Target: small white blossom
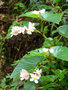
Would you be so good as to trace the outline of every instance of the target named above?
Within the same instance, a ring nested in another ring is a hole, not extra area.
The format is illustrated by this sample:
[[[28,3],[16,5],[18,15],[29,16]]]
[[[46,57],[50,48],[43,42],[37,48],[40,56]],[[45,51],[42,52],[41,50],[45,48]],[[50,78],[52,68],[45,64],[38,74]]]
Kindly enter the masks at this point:
[[[53,53],[54,51],[53,47],[52,49],[51,47],[49,50],[50,53]]]
[[[34,10],[34,12],[33,10],[34,14],[39,14],[39,11]]]
[[[11,36],[16,35],[18,35],[20,28],[19,26],[14,26],[11,31]]]
[[[12,31],[15,30],[20,30],[20,27],[18,26],[14,26],[12,29]]]
[[[29,22],[27,32],[27,34],[32,34],[32,31],[33,33],[35,29],[34,24],[34,23]]]
[[[34,24],[34,23],[29,22],[28,27],[29,29],[33,29],[34,30],[35,29]]]
[[[18,35],[19,31],[17,30],[15,30],[11,32],[11,36],[16,35],[14,36]]]
[[[46,12],[45,11],[45,9],[43,9],[38,11],[34,10],[34,14],[38,14]]]
[[[43,48],[44,53],[45,52],[48,52],[48,49],[47,48]]]
[[[20,27],[20,32],[18,32],[24,34],[25,32],[26,29],[27,31],[27,27],[25,25],[24,27]]]
[[[23,79],[27,80],[29,77],[29,73],[24,69],[23,68],[20,72],[20,80],[25,80]]]
[[[43,9],[38,12],[40,13],[44,13],[45,11],[45,9]]]
[[[41,74],[42,73],[42,69],[39,70],[38,68],[36,71],[37,74]]]
[[[30,28],[27,29],[27,34],[32,34],[32,33],[34,30]]]
[[[38,68],[34,73],[38,75],[39,79],[41,77],[42,69],[39,70]]]
[[[31,73],[31,75],[30,73],[31,77],[30,81],[35,81],[33,82],[38,83],[38,81],[40,77],[38,75],[34,74]]]

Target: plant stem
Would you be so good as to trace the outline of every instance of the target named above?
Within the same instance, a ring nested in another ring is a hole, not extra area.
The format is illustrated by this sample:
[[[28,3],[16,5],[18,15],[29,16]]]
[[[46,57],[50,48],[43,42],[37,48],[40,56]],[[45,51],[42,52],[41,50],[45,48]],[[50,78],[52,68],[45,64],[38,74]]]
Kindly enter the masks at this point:
[[[52,35],[52,31],[54,26],[54,22],[51,27],[51,37]]]
[[[56,44],[61,40],[62,36],[61,35]]]
[[[41,32],[43,32],[43,22],[41,20]]]
[[[38,30],[35,30],[42,35],[46,40],[48,38]]]

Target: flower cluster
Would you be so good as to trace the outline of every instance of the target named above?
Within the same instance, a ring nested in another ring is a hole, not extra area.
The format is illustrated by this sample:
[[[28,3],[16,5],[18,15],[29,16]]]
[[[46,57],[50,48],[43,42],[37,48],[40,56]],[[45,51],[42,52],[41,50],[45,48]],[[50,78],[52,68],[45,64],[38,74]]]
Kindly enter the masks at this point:
[[[33,33],[35,29],[34,24],[34,23],[29,22],[28,27],[28,29],[25,25],[24,27],[14,26],[11,31],[11,36],[15,35],[15,36],[19,34],[20,33],[25,34],[25,32],[28,34],[32,34],[32,31]]]
[[[30,81],[35,81],[33,82],[38,83],[39,78],[40,79],[42,71],[40,68],[40,70],[38,69],[34,72],[29,74],[25,69],[22,69],[20,73],[20,80],[25,80],[29,79],[29,76],[31,76]]]

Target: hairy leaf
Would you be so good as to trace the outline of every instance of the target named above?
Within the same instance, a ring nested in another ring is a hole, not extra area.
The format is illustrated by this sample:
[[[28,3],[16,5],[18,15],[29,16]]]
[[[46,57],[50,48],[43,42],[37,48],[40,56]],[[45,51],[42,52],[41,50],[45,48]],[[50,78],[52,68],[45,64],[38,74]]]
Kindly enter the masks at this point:
[[[54,46],[56,47],[52,47],[54,51],[53,50],[52,55],[56,57],[57,58],[61,59],[65,61],[68,61],[68,48],[66,47],[58,46]]]
[[[64,37],[68,38],[68,25],[65,25],[61,26],[57,29],[60,35],[64,36]]]
[[[37,64],[43,60],[44,60],[44,57],[40,56],[36,56],[32,57],[21,59],[21,61],[16,67],[12,73],[11,76],[11,78],[17,79],[18,78],[20,74],[20,70],[23,69],[27,70],[29,73],[30,70],[35,68]]]

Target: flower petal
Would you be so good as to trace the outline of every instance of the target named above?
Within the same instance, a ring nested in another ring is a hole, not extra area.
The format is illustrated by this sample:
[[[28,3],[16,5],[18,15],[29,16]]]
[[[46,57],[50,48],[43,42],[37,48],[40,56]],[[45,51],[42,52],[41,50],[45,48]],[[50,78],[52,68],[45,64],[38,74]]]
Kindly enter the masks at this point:
[[[38,83],[38,80],[34,80],[35,83]]]
[[[32,77],[30,80],[31,81],[33,81]]]

